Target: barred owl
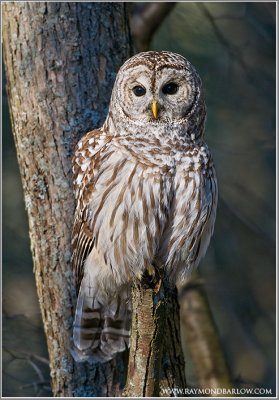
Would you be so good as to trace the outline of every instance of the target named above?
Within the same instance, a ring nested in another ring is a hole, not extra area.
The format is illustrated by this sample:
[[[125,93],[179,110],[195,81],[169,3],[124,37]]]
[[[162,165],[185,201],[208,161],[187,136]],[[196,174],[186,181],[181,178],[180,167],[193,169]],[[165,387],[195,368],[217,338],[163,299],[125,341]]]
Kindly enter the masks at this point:
[[[131,321],[131,283],[141,279],[146,272],[158,271],[165,276],[169,285],[180,283],[189,275],[205,253],[213,232],[217,201],[217,183],[211,155],[203,137],[206,112],[200,78],[192,65],[182,55],[164,51],[140,53],[126,61],[119,71],[112,92],[108,115],[102,127],[88,133],[80,140],[75,151],[73,168],[75,197],[77,203],[72,240],[73,246],[72,260],[79,290],[74,322],[72,354],[77,361],[105,362],[128,347]]]

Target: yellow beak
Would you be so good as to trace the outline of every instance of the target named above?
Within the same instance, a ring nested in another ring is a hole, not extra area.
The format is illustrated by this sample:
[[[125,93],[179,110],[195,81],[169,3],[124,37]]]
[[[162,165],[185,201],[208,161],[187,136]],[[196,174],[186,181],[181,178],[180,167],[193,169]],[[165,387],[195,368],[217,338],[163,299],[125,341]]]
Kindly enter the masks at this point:
[[[153,100],[152,103],[151,109],[155,119],[157,119],[157,105],[156,100]]]

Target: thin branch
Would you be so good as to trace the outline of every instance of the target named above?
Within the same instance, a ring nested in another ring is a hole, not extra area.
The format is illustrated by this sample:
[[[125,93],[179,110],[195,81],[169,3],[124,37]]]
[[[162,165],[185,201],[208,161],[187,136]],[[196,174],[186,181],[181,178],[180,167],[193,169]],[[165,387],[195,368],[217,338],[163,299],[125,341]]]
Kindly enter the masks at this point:
[[[35,371],[38,376],[40,382],[44,382],[44,379],[43,374],[41,370],[37,365],[37,364],[30,359],[27,359],[27,361],[32,367]]]
[[[47,390],[51,392],[50,382],[48,381],[41,381],[39,382],[34,382],[27,384],[22,385],[18,388],[22,389],[26,388],[33,387],[36,393],[39,394],[42,389]]]
[[[5,346],[3,346],[3,350],[4,350],[14,358],[12,359],[16,359],[31,360],[36,360],[40,362],[49,366],[49,360],[44,357],[38,355],[30,352],[14,351]]]
[[[155,32],[159,27],[163,21],[172,10],[176,4],[175,2],[150,2],[146,3],[137,4],[132,7],[130,18],[130,22],[131,32],[138,51],[146,51],[149,47],[153,36]]]
[[[201,2],[196,3],[197,6],[208,20],[209,21],[216,36],[219,41],[223,46],[231,58],[231,59],[236,61],[244,73],[245,77],[246,77],[247,81],[254,85],[258,88],[260,88],[263,93],[270,96],[270,90],[265,87],[265,84],[258,84],[262,82],[256,77],[254,76],[249,65],[247,65],[242,53],[240,46],[236,46],[231,43],[224,35],[222,31],[219,27],[214,16],[210,12],[205,4]]]
[[[237,46],[232,45],[230,41],[226,39],[215,20],[215,19],[212,15],[204,3],[197,3],[197,7],[199,8],[210,23],[215,34],[220,43],[224,46],[232,58],[236,59],[244,71],[246,73],[247,73],[246,66],[241,54],[239,52],[239,47]]]
[[[23,388],[33,387],[37,396],[39,396],[42,389],[47,390],[51,392],[50,381],[45,380],[43,373],[41,369],[33,360],[36,360],[44,364],[50,365],[49,364],[48,360],[43,357],[37,355],[32,353],[26,352],[22,352],[14,351],[10,349],[3,345],[3,350],[7,352],[12,358],[6,363],[9,364],[16,360],[22,360],[27,362],[33,369],[38,377],[38,381],[34,381],[30,383],[22,384],[18,389],[25,389]],[[23,381],[10,374],[6,374],[13,379],[18,380],[19,382]]]

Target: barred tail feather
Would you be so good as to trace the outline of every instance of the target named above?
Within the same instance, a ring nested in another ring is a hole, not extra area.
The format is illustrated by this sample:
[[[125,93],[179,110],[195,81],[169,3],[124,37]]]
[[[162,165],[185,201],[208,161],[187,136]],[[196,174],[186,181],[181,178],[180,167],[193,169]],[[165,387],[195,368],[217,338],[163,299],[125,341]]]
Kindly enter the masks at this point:
[[[75,315],[73,333],[73,341],[71,351],[74,358],[77,362],[88,361],[92,363],[105,362],[112,359],[118,352],[122,352],[129,347],[129,343],[131,319],[131,306],[129,298],[130,289],[126,287],[119,291],[113,298],[104,296],[98,287],[92,285],[88,277],[84,276],[80,288]]]
[[[103,326],[101,334],[101,342],[100,347],[103,353],[107,355],[107,356],[116,354],[117,352],[121,352],[129,348],[129,343],[131,323],[131,304],[130,299],[127,295],[127,288],[123,289],[114,300],[113,299],[107,307],[106,311],[104,314]]]

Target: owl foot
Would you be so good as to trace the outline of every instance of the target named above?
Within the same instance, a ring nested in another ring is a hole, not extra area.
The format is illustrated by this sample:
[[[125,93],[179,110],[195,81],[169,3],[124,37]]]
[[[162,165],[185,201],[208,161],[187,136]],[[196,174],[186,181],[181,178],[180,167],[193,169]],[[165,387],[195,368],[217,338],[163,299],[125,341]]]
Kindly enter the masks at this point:
[[[159,290],[161,285],[161,278],[158,271],[153,265],[149,265],[144,272],[142,278],[142,280],[144,287],[148,288],[152,288],[155,292],[156,294]]]
[[[151,265],[153,264],[149,265],[146,269],[147,274],[153,279],[155,277],[156,273],[156,271],[153,265]]]

